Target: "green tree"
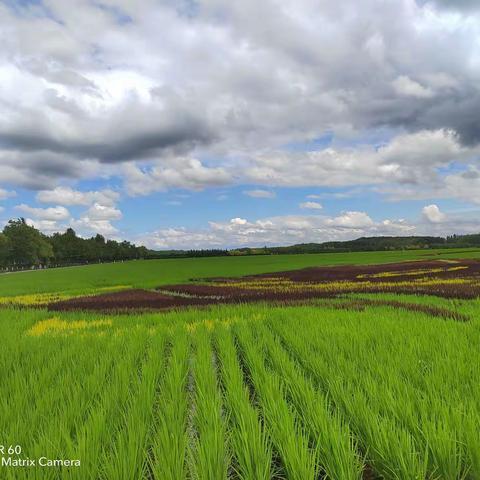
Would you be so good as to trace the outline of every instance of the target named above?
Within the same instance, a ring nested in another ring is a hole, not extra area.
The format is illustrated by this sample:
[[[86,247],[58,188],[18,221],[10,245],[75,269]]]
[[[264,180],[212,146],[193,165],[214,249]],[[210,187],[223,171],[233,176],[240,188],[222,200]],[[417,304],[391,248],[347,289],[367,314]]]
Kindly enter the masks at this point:
[[[54,255],[52,246],[44,235],[39,232],[36,228],[27,224],[24,218],[14,220],[10,220],[3,230],[3,234],[7,239],[9,247],[7,257],[8,262],[14,265],[25,266],[35,266],[48,263]]]
[[[2,233],[0,233],[0,267],[3,267],[7,265],[9,252],[9,242],[7,237]]]

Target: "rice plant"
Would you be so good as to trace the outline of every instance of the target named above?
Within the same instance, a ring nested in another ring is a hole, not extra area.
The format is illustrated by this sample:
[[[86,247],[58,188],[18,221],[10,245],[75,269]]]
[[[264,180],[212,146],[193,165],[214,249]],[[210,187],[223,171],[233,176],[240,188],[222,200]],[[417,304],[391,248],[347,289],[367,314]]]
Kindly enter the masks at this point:
[[[195,353],[193,363],[194,393],[193,421],[194,437],[191,450],[192,464],[192,477],[200,480],[205,479],[219,480],[226,479],[228,475],[229,457],[229,451],[222,397],[218,384],[215,360],[211,346],[210,330],[202,328],[196,331],[194,341]]]
[[[277,374],[281,376],[289,398],[306,431],[310,436],[311,442],[317,445],[319,456],[318,460],[321,468],[326,478],[352,480],[361,478],[363,466],[355,445],[353,435],[348,426],[337,412],[332,411],[327,396],[316,390],[306,376],[272,335],[265,324],[256,325],[256,338],[265,345],[268,351],[268,359]]]
[[[221,376],[226,413],[229,423],[229,437],[231,444],[232,454],[234,458],[233,467],[236,476],[243,480],[266,480],[271,478],[272,472],[272,449],[270,439],[258,413],[251,403],[249,393],[244,382],[243,375],[237,357],[230,329],[221,326],[215,333],[215,344]]]
[[[288,478],[302,480],[315,479],[317,475],[316,451],[310,449],[308,437],[299,422],[298,418],[284,399],[284,387],[279,377],[268,372],[265,367],[263,354],[255,346],[255,342],[248,329],[241,325],[236,325],[236,335],[240,345],[241,353],[249,373],[249,377],[258,396],[258,401],[271,436],[273,444],[280,458],[282,466]]]
[[[171,352],[165,377],[162,386],[161,396],[154,415],[155,428],[152,445],[152,458],[150,464],[152,476],[156,479],[164,479],[168,478],[177,479],[185,478],[187,473],[187,448],[188,444],[187,427],[188,402],[186,389],[189,369],[189,363],[190,341],[185,329],[177,329],[172,336]]]

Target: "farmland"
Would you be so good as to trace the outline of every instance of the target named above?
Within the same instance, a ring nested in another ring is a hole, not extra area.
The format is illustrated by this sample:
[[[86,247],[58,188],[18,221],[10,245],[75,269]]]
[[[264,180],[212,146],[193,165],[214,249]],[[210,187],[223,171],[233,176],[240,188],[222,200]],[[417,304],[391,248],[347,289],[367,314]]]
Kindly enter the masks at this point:
[[[0,349],[0,445],[19,445],[23,451],[12,459],[35,459],[35,467],[0,466],[0,478],[137,479],[282,479],[480,479],[479,321],[480,269],[476,251],[437,251],[173,260],[123,263],[5,275],[1,277]],[[39,461],[62,460],[64,466],[39,466]]]
[[[0,274],[0,296],[24,295],[29,294],[66,292],[77,293],[96,293],[99,289],[124,287],[133,288],[153,288],[163,284],[183,283],[195,278],[226,276],[233,277],[325,265],[360,264],[370,264],[396,262],[423,259],[480,258],[480,251],[476,249],[414,250],[383,252],[372,252],[295,255],[278,255],[239,257],[190,258],[123,262],[61,268],[33,272],[29,271],[6,274]]]

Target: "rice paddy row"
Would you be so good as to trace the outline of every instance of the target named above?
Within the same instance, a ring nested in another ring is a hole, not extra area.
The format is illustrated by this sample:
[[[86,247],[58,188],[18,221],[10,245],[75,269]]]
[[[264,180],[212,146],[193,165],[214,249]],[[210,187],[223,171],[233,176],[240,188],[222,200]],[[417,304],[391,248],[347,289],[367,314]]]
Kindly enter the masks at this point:
[[[38,468],[0,466],[1,478],[193,479],[254,479],[287,478],[303,480],[323,478],[347,480],[364,478],[407,479],[480,479],[480,399],[478,388],[480,376],[478,301],[472,300],[458,303],[459,312],[472,316],[469,322],[441,319],[422,311],[406,311],[391,305],[369,305],[355,313],[323,304],[279,308],[265,304],[228,305],[170,312],[107,316],[96,313],[74,312],[54,315],[46,310],[4,308],[0,317],[0,332],[4,346],[0,352],[1,376],[0,431],[3,444],[21,445],[23,454],[32,459],[80,459],[81,466]]]

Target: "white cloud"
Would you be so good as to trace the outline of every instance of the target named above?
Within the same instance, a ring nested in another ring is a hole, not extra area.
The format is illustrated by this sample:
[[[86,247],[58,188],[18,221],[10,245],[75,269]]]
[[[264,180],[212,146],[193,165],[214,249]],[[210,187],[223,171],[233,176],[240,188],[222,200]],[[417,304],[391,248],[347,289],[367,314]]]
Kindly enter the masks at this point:
[[[42,190],[37,193],[36,197],[37,201],[44,203],[71,205],[89,205],[97,202],[103,205],[112,205],[118,201],[120,197],[119,193],[112,190],[107,189],[99,191],[81,191],[75,190],[70,187],[65,187],[59,186],[51,190]]]
[[[254,246],[273,245],[284,245],[309,242],[320,242],[332,240],[346,240],[368,235],[400,235],[413,234],[416,227],[404,220],[392,220],[388,219],[380,222],[375,222],[364,212],[344,212],[339,216],[334,218],[320,215],[300,216],[295,215],[271,217],[254,221],[249,221],[243,218],[234,218],[225,222],[210,222],[208,228],[200,230],[195,230],[184,228],[165,228],[138,237],[134,240],[153,248],[194,248]]]
[[[37,220],[53,221],[66,220],[70,218],[70,212],[66,208],[62,206],[58,206],[46,208],[37,208],[29,206],[25,204],[20,204],[15,207],[16,209],[26,213],[32,216]]]
[[[439,193],[443,197],[457,198],[470,203],[480,204],[480,170],[475,166],[471,166],[468,170],[460,173],[447,175],[443,181],[443,185]]]
[[[234,218],[230,220],[230,225],[246,225],[248,223],[246,219],[238,218]]]
[[[118,209],[112,206],[108,205],[102,205],[98,203],[94,203],[87,211],[84,216],[92,221],[109,220],[109,221],[118,220],[122,218],[122,212]]]
[[[440,223],[444,222],[447,218],[447,216],[442,212],[440,210],[438,206],[434,204],[433,204],[423,207],[422,212],[423,217],[429,222],[434,223]]]
[[[87,236],[99,233],[110,238],[118,233],[118,229],[111,223],[122,218],[122,213],[114,204],[119,197],[117,193],[110,190],[81,192],[65,187],[58,187],[51,191],[42,191],[38,193],[38,200],[48,203],[60,200],[69,205],[88,205],[94,201],[89,207],[79,218],[73,218],[66,207],[59,205],[54,207],[42,208],[32,207],[25,204],[18,205],[14,208],[34,217],[32,219],[27,219],[30,224],[47,234],[65,230],[69,227],[73,227],[81,236]],[[105,204],[99,203],[97,199],[105,202]]]
[[[308,202],[304,202],[299,204],[299,207],[302,209],[316,209],[318,210],[323,208],[321,204],[317,202],[309,201]]]
[[[276,197],[276,193],[272,191],[259,189],[254,189],[256,190],[247,190],[242,193],[246,195],[255,198],[264,198],[269,199],[274,198]]]
[[[44,208],[37,208],[22,204],[16,208],[33,216],[35,220],[30,220],[31,224],[48,234],[58,231],[62,231],[71,226],[82,236],[89,236],[98,233],[111,238],[118,234],[118,229],[111,223],[122,218],[122,212],[115,205],[120,198],[119,193],[108,189],[96,191],[81,191],[66,187],[59,186],[51,190],[42,190],[38,192],[36,197],[37,201],[44,203],[62,203],[66,205],[81,206],[88,206],[87,210],[82,213],[79,218],[72,218],[69,211],[63,206],[58,205],[54,207]],[[68,220],[68,223],[58,224],[59,220]]]
[[[343,212],[340,216],[327,220],[327,224],[332,226],[345,228],[350,229],[368,228],[375,225],[373,221],[365,212],[351,211]]]
[[[91,218],[87,216],[82,216],[82,217],[71,222],[71,226],[81,234],[81,235],[86,236],[93,235],[98,233],[107,237],[111,237],[118,233],[118,229],[111,224],[110,220],[101,219],[97,219]]]
[[[245,172],[249,181],[278,186],[344,186],[393,183],[404,183],[418,184],[417,189],[421,188],[420,184],[438,177],[437,169],[455,162],[466,162],[480,153],[480,147],[463,147],[452,130],[437,130],[398,135],[388,143],[377,148],[369,145],[362,145],[351,148],[337,148],[329,147],[322,150],[306,152],[272,152],[259,155],[252,160],[251,167]]]
[[[222,222],[209,222],[208,227],[202,229],[176,228],[163,228],[137,237],[132,240],[154,249],[227,248],[231,248],[244,246],[287,245],[302,243],[349,240],[366,236],[401,236],[426,235],[443,236],[457,234],[478,233],[480,229],[480,212],[476,211],[452,213],[447,216],[434,205],[428,205],[422,209],[416,220],[394,219],[373,220],[366,212],[354,211],[346,211],[335,217],[320,215],[294,215],[270,217],[252,221],[242,218],[236,218]]]
[[[193,190],[200,190],[210,186],[219,186],[231,183],[232,179],[231,174],[221,167],[206,167],[199,159],[184,157],[173,157],[161,160],[155,162],[153,167],[144,169],[132,164],[125,165],[123,172],[125,176],[125,184],[127,192],[132,196],[147,195],[156,191],[167,190],[171,188],[183,188]]]
[[[48,235],[50,235],[54,233],[61,232],[65,231],[68,225],[59,223],[55,220],[33,219],[28,218],[24,221],[29,225],[35,228]]]
[[[424,183],[421,190],[415,185],[405,185],[401,186],[392,185],[388,185],[382,188],[377,188],[377,192],[387,195],[391,201],[414,200],[451,199],[458,199],[471,204],[480,204],[480,171],[476,165],[468,164],[464,170],[459,172],[447,174],[443,176],[439,176]]]
[[[168,228],[155,231],[136,238],[135,242],[148,246],[149,248],[161,250],[167,249],[223,248],[222,239],[214,233],[206,231],[194,231],[184,228]]]

